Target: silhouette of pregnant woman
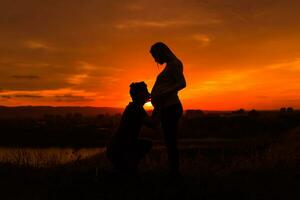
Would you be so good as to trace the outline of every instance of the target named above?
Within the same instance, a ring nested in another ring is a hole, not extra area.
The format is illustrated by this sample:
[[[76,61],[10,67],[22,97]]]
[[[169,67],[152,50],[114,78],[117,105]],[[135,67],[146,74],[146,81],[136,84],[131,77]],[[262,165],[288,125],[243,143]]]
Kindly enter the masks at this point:
[[[177,140],[178,124],[179,120],[182,115],[183,111],[182,105],[179,99],[178,95],[178,91],[179,91],[186,87],[186,82],[183,73],[183,64],[175,55],[170,49],[167,45],[161,42],[157,42],[151,47],[150,51],[156,63],[161,64],[166,64],[165,68],[161,72],[157,77],[154,85],[151,92],[151,102],[154,107],[152,118],[159,118],[160,120],[164,135],[165,144],[167,148],[168,154],[168,159],[171,173],[175,175],[179,175],[179,154],[177,144]]]

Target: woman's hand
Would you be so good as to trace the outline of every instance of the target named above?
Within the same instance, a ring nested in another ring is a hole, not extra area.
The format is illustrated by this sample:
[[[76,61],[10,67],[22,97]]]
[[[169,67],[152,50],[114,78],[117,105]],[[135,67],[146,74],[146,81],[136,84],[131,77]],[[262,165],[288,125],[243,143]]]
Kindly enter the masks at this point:
[[[163,105],[165,100],[166,100],[166,95],[153,95],[151,98],[151,103],[153,106],[153,107],[157,109]]]

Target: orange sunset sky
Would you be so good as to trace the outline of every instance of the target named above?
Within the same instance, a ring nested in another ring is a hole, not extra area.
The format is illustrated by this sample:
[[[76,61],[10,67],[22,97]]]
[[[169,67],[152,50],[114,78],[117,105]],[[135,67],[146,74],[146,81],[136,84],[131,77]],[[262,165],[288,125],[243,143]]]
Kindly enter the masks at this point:
[[[285,106],[300,108],[300,1],[290,0],[143,0],[25,0],[0,0],[0,105],[10,106],[25,105],[80,106],[97,106],[124,107],[130,100],[128,93],[130,83],[134,81],[145,81],[151,89],[158,73],[163,67],[158,68],[149,52],[150,46],[157,41],[164,41],[183,62],[187,87],[179,94],[185,109],[194,108],[213,110],[225,110],[242,108],[249,109],[278,109]]]

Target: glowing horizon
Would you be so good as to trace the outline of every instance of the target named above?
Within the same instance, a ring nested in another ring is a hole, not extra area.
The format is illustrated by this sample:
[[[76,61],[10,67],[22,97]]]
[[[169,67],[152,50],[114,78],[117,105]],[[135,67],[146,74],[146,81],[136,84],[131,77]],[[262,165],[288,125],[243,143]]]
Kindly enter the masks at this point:
[[[287,107],[300,108],[300,43],[298,23],[300,19],[297,9],[300,3],[290,0],[279,2],[271,2],[267,0],[241,1],[220,0],[202,1],[173,1],[169,0],[157,1],[109,1],[105,0],[84,2],[80,1],[41,2],[36,0],[22,1],[11,1],[5,0],[0,3],[0,105],[9,106],[31,105],[70,106],[125,107],[131,100],[128,93],[130,82],[145,81],[150,91],[156,78],[163,66],[158,67],[149,53],[150,46],[157,41],[164,41],[183,62],[187,87],[179,93],[184,109],[221,110],[251,109],[266,110]]]

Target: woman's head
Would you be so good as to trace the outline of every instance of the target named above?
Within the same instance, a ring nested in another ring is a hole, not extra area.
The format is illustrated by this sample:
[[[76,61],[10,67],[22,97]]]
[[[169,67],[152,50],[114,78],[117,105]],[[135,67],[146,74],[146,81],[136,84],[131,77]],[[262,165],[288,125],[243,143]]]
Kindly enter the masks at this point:
[[[167,45],[162,42],[157,42],[151,46],[150,52],[153,57],[156,63],[163,64],[171,60],[176,58],[176,56],[174,54]]]

